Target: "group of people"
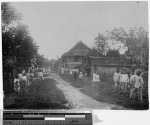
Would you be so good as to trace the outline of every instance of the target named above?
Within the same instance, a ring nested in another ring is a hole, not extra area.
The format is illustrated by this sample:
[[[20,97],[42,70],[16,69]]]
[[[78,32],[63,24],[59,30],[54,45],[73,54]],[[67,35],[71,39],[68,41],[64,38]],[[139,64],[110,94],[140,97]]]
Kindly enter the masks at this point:
[[[116,91],[119,90],[119,91],[123,91],[125,93],[129,92],[130,94],[130,98],[132,98],[135,92],[136,93],[138,94],[138,97],[143,104],[143,99],[142,95],[144,82],[142,76],[142,71],[140,70],[135,71],[137,70],[134,71],[136,72],[132,72],[128,75],[126,72],[122,72],[120,73],[119,69],[117,69],[113,76],[114,81],[115,85],[114,86]]]
[[[38,72],[38,78],[42,79],[43,81],[43,71],[44,70],[40,69],[37,70],[33,68],[29,68],[29,69],[27,72],[24,68],[21,73],[17,74],[14,79],[14,91],[18,94],[21,90],[25,90],[26,93],[27,91],[27,87],[31,84],[34,79],[35,73]]]

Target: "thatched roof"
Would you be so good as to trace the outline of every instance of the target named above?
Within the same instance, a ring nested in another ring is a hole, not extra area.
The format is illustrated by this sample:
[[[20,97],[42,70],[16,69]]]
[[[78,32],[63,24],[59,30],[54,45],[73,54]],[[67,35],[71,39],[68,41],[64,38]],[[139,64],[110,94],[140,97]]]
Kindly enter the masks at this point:
[[[98,57],[90,56],[90,62],[92,65],[96,65],[111,66],[127,66],[129,65],[124,63],[126,62],[122,59],[118,57]]]
[[[66,53],[65,52],[63,56],[85,56],[89,53],[90,49],[90,48],[81,41],[79,42],[67,52]]]

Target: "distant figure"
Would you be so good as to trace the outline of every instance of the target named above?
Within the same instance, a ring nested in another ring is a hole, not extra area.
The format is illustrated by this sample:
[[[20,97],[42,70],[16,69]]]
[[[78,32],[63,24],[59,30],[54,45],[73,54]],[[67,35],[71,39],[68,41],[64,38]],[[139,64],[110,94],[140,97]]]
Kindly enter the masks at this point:
[[[78,72],[74,71],[74,78],[76,81],[77,77],[77,73]]]
[[[14,79],[14,91],[18,94],[20,90],[19,78],[17,74],[16,77]]]
[[[39,70],[38,75],[38,76],[42,81],[43,79],[43,74],[42,70]]]
[[[130,85],[130,90],[134,87],[135,79],[136,74],[133,72],[132,71],[130,78],[130,83],[129,87]]]
[[[45,68],[43,67],[42,71],[43,69],[43,72],[45,72]]]
[[[122,79],[124,74],[121,72],[120,75],[119,84],[120,82],[119,86],[119,90],[123,90],[123,79]]]
[[[129,82],[129,78],[127,73],[123,72],[120,77],[120,81],[121,87],[123,92],[126,93],[127,91],[128,84]]]
[[[136,71],[135,80],[134,87],[131,89],[130,94],[130,98],[132,98],[132,96],[136,91],[138,95],[138,97],[141,101],[143,104],[143,99],[142,94],[144,82],[142,77],[141,74],[143,72],[139,71]]]
[[[93,73],[93,82],[99,82],[100,81],[99,77],[99,74],[97,73]]]
[[[87,73],[86,71],[85,74],[86,78],[88,74]]]
[[[82,72],[79,73],[79,78],[82,78],[83,76]]]
[[[27,79],[27,86],[29,86],[31,81],[30,73],[28,73],[30,72],[26,73]]]
[[[99,82],[100,81],[100,77],[98,71],[96,74],[96,82]]]
[[[96,73],[93,73],[93,82],[96,82]]]
[[[128,86],[129,82],[129,77],[127,73],[125,73],[124,82],[124,92],[127,93]]]
[[[73,72],[71,68],[70,71],[70,75],[74,74],[71,72]]]
[[[21,80],[21,89],[24,89],[27,93],[27,89],[28,81],[26,73],[23,73],[20,80]]]
[[[115,91],[117,90],[117,87],[120,91],[120,75],[122,74],[119,73],[119,69],[117,69],[113,76],[113,78],[115,85],[114,83]]]
[[[30,71],[30,80],[31,84],[34,78],[34,70],[32,68]]]
[[[61,69],[61,74],[65,74],[63,73],[65,72],[63,66]]]
[[[22,72],[22,74],[25,73],[25,69],[23,67]]]

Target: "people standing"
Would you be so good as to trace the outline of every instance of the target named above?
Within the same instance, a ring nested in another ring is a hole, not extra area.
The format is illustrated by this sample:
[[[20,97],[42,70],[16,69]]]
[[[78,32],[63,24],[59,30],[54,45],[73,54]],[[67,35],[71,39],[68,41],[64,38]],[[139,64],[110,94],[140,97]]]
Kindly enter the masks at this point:
[[[129,87],[130,85],[130,92],[133,87],[134,87],[135,79],[136,74],[133,72],[132,71],[130,78],[130,82]]]
[[[135,80],[134,87],[131,89],[130,93],[130,97],[131,99],[133,95],[136,91],[138,95],[138,97],[141,101],[143,104],[143,99],[142,94],[144,82],[142,76],[141,77],[142,72],[140,71],[136,71]]]
[[[115,91],[117,91],[117,88],[120,89],[120,74],[119,69],[117,69],[113,76],[113,79],[115,84],[114,85]]]
[[[82,78],[83,77],[83,73],[81,71],[79,74],[79,78]]]
[[[125,73],[124,76],[124,92],[127,93],[128,86],[129,82],[129,77],[127,73]]]

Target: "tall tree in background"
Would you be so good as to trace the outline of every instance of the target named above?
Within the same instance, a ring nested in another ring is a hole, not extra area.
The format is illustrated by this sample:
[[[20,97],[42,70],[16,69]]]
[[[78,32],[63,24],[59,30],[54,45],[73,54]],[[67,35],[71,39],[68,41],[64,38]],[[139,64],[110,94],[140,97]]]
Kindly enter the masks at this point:
[[[6,32],[4,31],[9,30],[10,25],[14,23],[18,23],[21,19],[21,14],[19,13],[17,13],[16,9],[12,6],[11,5],[11,4],[7,2],[3,2],[1,5],[1,14],[2,28],[2,32]]]
[[[104,56],[106,53],[108,48],[107,47],[106,37],[102,34],[98,33],[98,35],[95,39],[95,48],[100,54]]]
[[[45,56],[41,54],[37,54],[35,58],[36,58],[36,66],[39,67],[50,67],[50,60],[49,59],[44,57]]]
[[[136,28],[131,28],[128,33],[127,31],[126,31],[122,28],[116,28],[109,32],[109,34],[110,38],[114,40],[115,41],[119,41],[124,44],[124,45],[127,49],[127,51],[125,53],[126,57],[130,59],[132,59],[133,62],[140,62],[141,64],[141,66],[149,66],[147,65],[148,63],[148,53],[149,51],[148,32],[146,32],[142,27],[138,29]]]
[[[16,8],[14,8],[9,4],[11,3],[7,3],[3,2],[1,5],[1,15],[2,19],[1,17],[2,24],[1,22],[2,30],[2,46],[3,52],[2,50],[3,57],[2,55],[3,59],[3,66],[5,63],[6,67],[8,65],[14,65],[15,61],[16,63],[16,59],[13,55],[13,50],[14,46],[12,40],[14,36],[13,35],[14,28],[11,25],[16,22],[19,22],[21,18],[20,14],[17,13],[15,9]]]

